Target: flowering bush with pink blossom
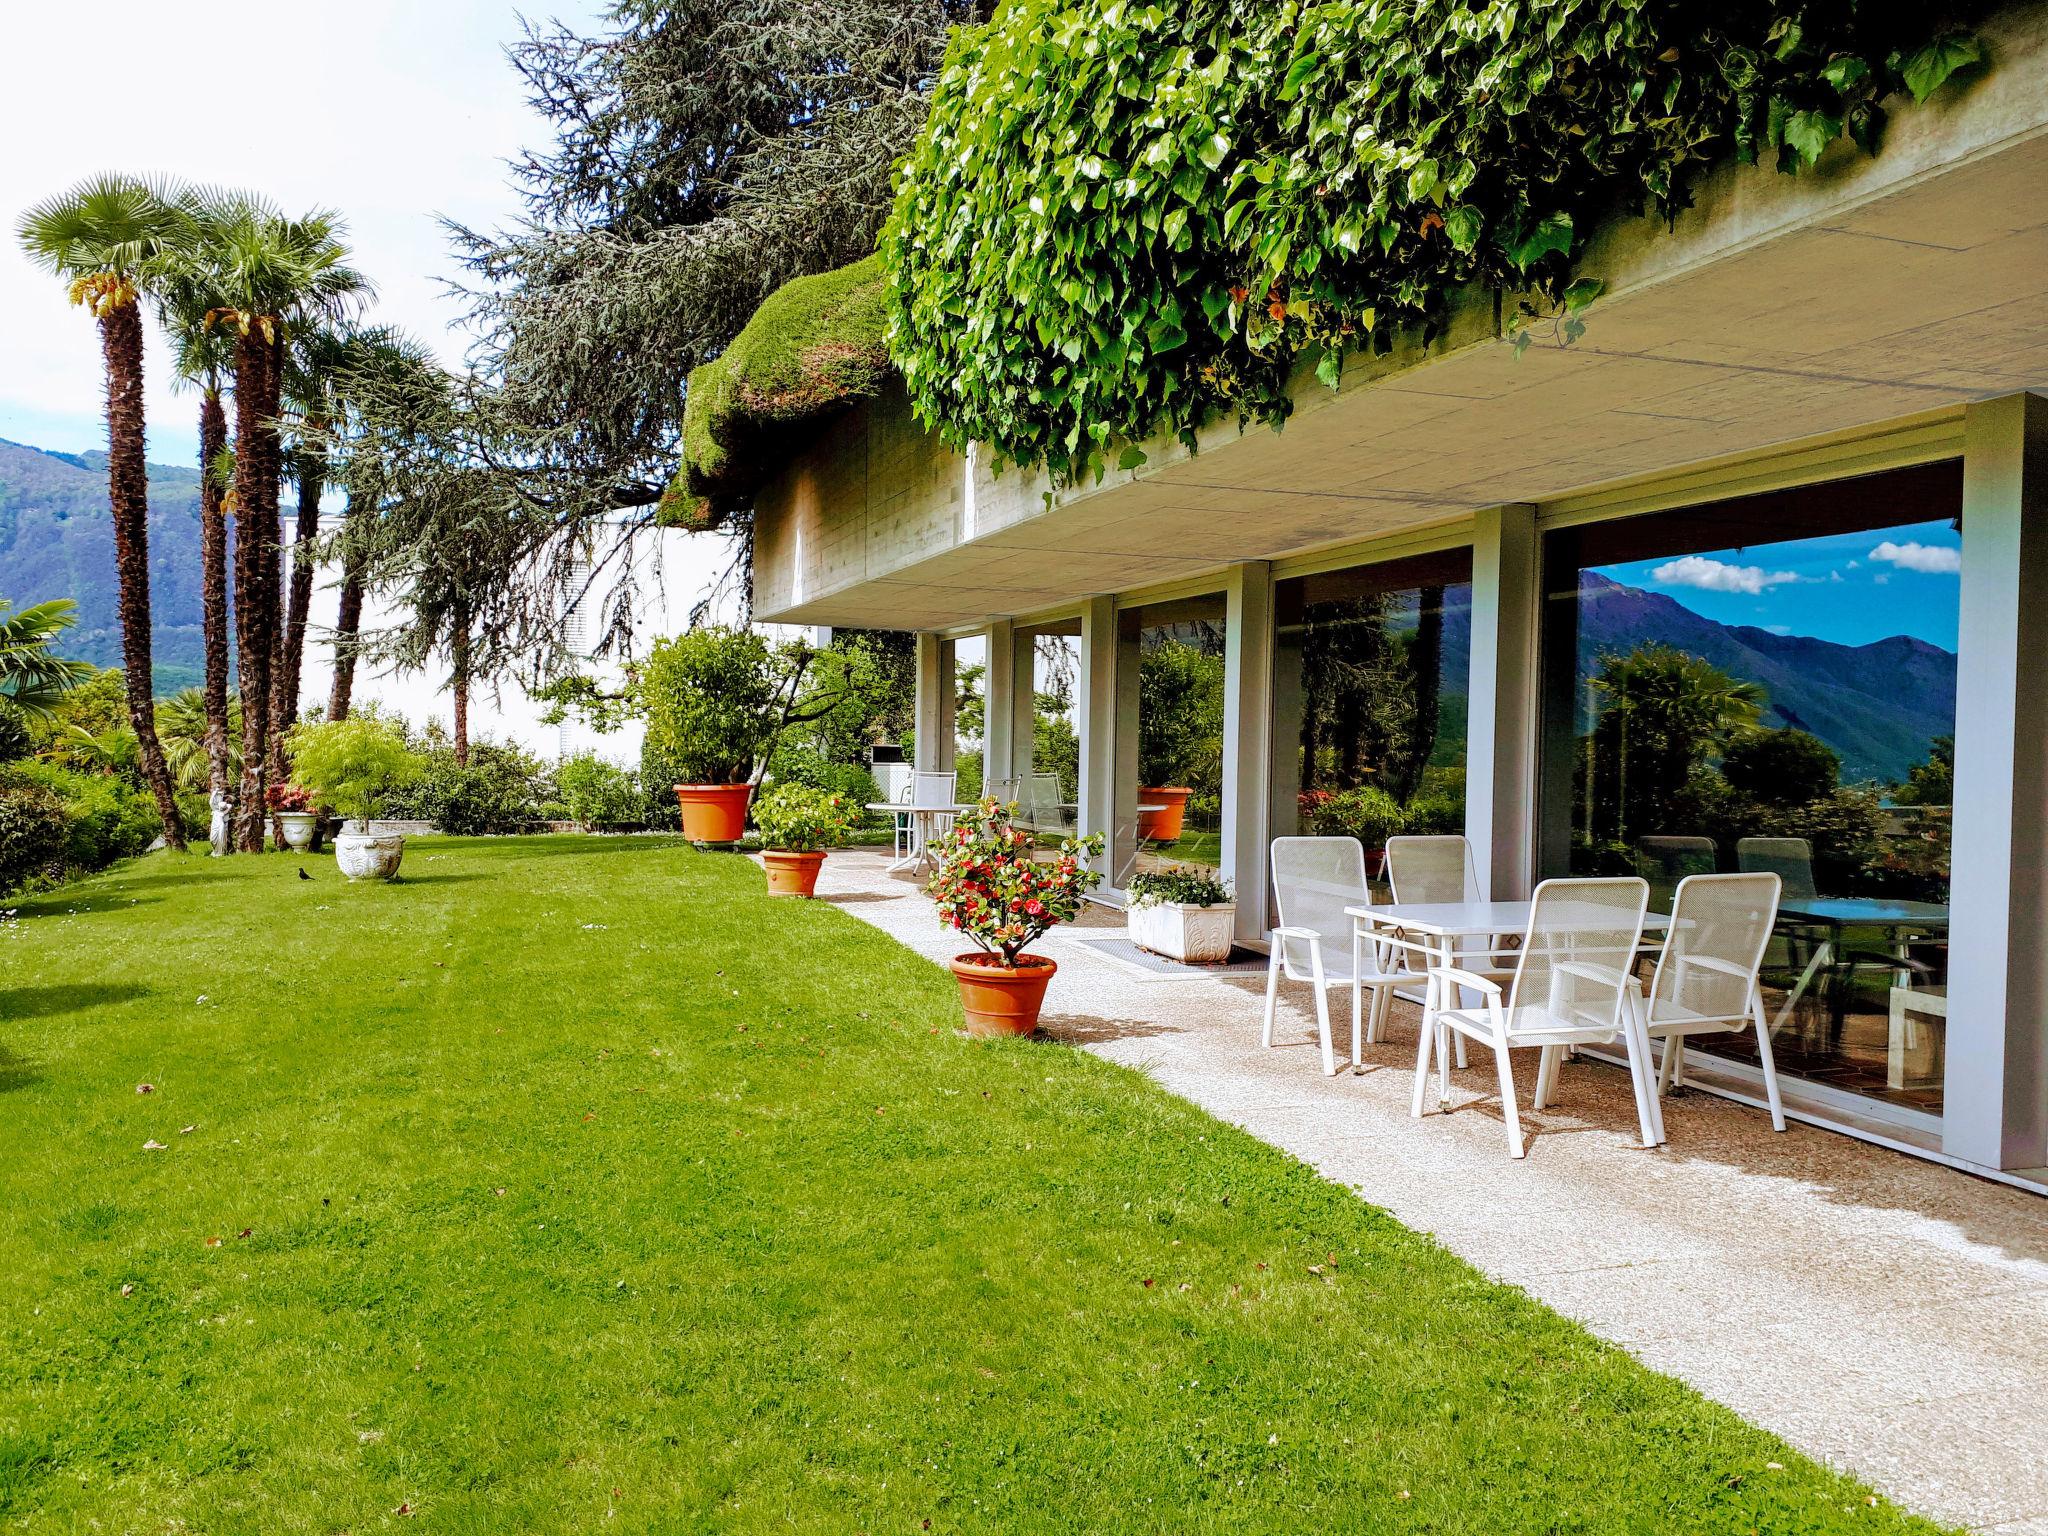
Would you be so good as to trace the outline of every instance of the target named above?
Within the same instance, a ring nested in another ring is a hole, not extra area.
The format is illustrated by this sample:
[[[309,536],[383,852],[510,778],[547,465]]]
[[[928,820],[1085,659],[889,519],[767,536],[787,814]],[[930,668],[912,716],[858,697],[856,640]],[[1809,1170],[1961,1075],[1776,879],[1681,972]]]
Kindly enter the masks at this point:
[[[960,816],[938,844],[939,867],[928,888],[943,923],[971,937],[980,948],[997,956],[1005,968],[1014,968],[1026,947],[1057,924],[1075,917],[1084,894],[1101,882],[1102,875],[1082,861],[1103,851],[1101,834],[1065,841],[1051,858],[1035,859],[1033,834],[1012,824],[1012,807],[987,798]]]

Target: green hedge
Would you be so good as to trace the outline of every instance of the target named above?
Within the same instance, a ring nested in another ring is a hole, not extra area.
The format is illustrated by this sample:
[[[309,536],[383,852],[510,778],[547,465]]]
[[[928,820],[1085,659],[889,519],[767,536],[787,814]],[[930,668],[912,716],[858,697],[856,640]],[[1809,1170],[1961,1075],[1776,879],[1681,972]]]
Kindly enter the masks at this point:
[[[658,518],[665,526],[710,527],[750,495],[776,466],[776,452],[789,429],[876,393],[893,374],[885,345],[886,309],[885,282],[878,257],[871,256],[843,269],[793,280],[767,297],[743,330],[718,357],[692,371],[686,385],[682,467],[659,503]]]
[[[988,443],[1007,461],[1046,465],[1059,482],[1144,462],[1134,443],[1167,432],[1186,442],[1211,418],[1284,419],[1297,361],[1335,384],[1344,353],[1442,325],[1458,291],[1477,284],[1558,306],[1567,340],[1599,285],[1574,270],[1586,232],[1616,209],[1647,204],[1668,215],[1685,206],[1689,178],[1729,154],[1796,172],[1844,137],[1874,151],[1892,96],[1926,97],[1984,51],[1943,9],[1840,0],[1785,5],[1634,0],[1553,0],[1546,4],[1371,0],[1305,5],[1258,0],[1139,5],[1122,0],[1010,0],[988,26],[956,34],[924,134],[898,169],[897,200],[881,246],[889,277],[890,345],[921,420],[955,444]]]

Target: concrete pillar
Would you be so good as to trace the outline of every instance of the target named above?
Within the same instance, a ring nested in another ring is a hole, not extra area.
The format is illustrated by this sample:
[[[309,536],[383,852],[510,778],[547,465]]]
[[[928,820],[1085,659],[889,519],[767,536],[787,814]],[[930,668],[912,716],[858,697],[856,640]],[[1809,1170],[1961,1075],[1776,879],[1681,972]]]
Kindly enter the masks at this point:
[[[1011,643],[1010,688],[1010,774],[1022,781],[1033,772],[1036,748],[1037,638],[1029,631],[1019,634],[1013,631]]]
[[[1121,891],[1136,868],[1138,850],[1139,724],[1141,701],[1141,626],[1136,609],[1114,615],[1114,687],[1112,768],[1110,786],[1111,813],[1108,842],[1108,885]]]
[[[1273,585],[1269,562],[1241,563],[1230,572],[1226,589],[1225,676],[1222,777],[1222,875],[1234,883],[1237,903],[1236,936],[1240,941],[1262,938],[1266,930],[1269,777],[1272,763]]]
[[[1541,576],[1534,507],[1519,504],[1482,510],[1476,517],[1473,557],[1466,810],[1466,833],[1474,854],[1480,888],[1499,901],[1525,898],[1532,888],[1536,821],[1537,639],[1541,602]]]
[[[983,774],[985,793],[992,790],[997,781],[1014,778],[1019,771],[1015,765],[1016,678],[1014,626],[1008,619],[991,622],[985,633]]]
[[[1970,405],[1966,414],[1945,1103],[1943,1150],[1966,1161],[1995,1169],[2048,1166],[2048,823],[2048,699],[2039,672],[2048,650],[2048,397],[2018,394]]]
[[[1077,707],[1079,762],[1077,830],[1083,835],[1100,832],[1108,839],[1115,825],[1117,652],[1117,618],[1113,598],[1090,598],[1082,615]],[[1111,853],[1107,851],[1096,862],[1107,874]]]
[[[921,632],[916,636],[915,767],[922,771],[943,772],[953,768],[955,752],[954,689],[951,643],[936,633]]]

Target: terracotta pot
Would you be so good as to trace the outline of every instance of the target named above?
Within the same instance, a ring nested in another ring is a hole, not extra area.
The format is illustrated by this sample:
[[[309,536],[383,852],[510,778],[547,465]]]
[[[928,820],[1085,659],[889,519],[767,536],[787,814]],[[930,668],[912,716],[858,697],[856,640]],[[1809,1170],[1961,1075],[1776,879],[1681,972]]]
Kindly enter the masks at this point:
[[[766,871],[768,895],[812,898],[825,855],[824,851],[808,851],[763,850],[763,860]]]
[[[751,783],[733,784],[673,785],[679,802],[684,835],[693,841],[703,843],[736,843],[744,836],[747,810],[752,792]]]
[[[986,954],[978,952],[956,956],[950,963],[960,987],[966,1022],[963,1031],[970,1035],[1029,1036],[1037,1026],[1046,988],[1057,968],[1054,961],[1037,955],[1021,955],[1016,969],[1006,968]]]
[[[1193,790],[1186,787],[1141,787],[1137,793],[1140,803],[1160,806],[1158,810],[1138,812],[1137,836],[1144,840],[1163,843],[1175,842],[1181,836],[1186,807]]]

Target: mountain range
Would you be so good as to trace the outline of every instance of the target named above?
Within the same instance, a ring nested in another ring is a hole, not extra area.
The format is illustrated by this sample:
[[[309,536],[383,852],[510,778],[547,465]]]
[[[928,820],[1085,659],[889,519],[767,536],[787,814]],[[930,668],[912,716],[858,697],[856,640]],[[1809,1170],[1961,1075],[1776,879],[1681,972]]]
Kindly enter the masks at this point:
[[[1820,738],[1842,758],[1844,780],[1902,781],[1911,767],[1925,759],[1934,737],[1954,734],[1957,658],[1953,653],[1914,637],[1896,636],[1857,646],[1748,626],[1728,626],[1701,616],[1664,594],[1626,586],[1590,570],[1581,574],[1579,611],[1581,675],[1596,669],[1599,655],[1624,653],[1649,641],[1667,644],[1701,657],[1732,676],[1761,685],[1769,695],[1765,723],[1803,729]]]
[[[108,496],[107,455],[101,450],[72,455],[0,440],[0,595],[18,608],[56,598],[70,598],[78,604],[77,626],[63,637],[63,653],[104,666],[121,664],[117,582]],[[153,687],[161,695],[199,682],[203,674],[198,468],[148,465]]]

